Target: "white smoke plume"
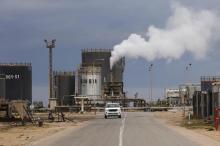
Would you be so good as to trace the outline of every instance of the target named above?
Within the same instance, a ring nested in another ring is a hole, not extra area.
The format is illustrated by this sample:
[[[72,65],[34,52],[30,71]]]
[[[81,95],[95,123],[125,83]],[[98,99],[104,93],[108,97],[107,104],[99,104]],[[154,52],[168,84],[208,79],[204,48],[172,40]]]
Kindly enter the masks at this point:
[[[197,11],[190,8],[186,8],[178,3],[172,4],[172,15],[167,19],[166,25],[164,29],[157,28],[153,25],[149,27],[145,38],[137,34],[131,34],[128,39],[123,41],[119,44],[114,46],[113,50],[111,53],[111,59],[110,57],[111,67],[112,67],[114,63],[122,57],[138,59],[136,58],[143,58],[148,61],[152,61],[156,59],[165,59],[169,61],[175,60],[180,58],[184,53],[188,52],[192,53],[195,58],[198,59],[204,58],[208,52],[211,41],[215,38],[216,30],[218,29],[219,19],[217,15],[213,12],[208,10],[203,10]]]

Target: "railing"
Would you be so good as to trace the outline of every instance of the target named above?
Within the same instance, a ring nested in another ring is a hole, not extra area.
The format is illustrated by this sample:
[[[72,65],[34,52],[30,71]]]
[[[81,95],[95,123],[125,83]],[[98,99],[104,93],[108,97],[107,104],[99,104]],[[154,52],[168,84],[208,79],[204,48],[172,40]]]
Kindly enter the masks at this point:
[[[73,71],[55,71],[52,73],[56,76],[69,75],[75,75],[75,72]]]
[[[220,81],[220,76],[201,76],[201,81]]]
[[[82,49],[82,52],[111,52],[113,50],[111,49],[101,49],[89,48],[85,48],[87,49]]]

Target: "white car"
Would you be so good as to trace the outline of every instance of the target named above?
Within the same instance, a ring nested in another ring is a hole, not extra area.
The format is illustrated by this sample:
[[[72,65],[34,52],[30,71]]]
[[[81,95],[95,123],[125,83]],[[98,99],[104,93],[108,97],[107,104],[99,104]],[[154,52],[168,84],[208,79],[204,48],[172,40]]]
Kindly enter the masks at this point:
[[[110,116],[118,116],[116,117],[121,118],[121,108],[119,103],[107,103],[105,107],[105,119],[106,119]]]

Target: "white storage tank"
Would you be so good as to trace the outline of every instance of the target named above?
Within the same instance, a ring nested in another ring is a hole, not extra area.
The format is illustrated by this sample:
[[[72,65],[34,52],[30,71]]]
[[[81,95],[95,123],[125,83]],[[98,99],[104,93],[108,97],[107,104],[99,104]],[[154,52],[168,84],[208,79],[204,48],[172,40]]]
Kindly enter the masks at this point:
[[[79,77],[80,95],[85,96],[87,96],[94,99],[100,98],[101,94],[101,68],[96,66],[89,66],[85,67],[81,67],[79,71]]]

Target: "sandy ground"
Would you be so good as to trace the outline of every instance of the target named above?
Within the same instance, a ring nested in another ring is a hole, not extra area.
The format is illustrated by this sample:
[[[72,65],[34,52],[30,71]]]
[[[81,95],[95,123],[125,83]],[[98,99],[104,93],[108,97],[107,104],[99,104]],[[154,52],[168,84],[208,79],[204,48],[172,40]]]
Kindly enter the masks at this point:
[[[197,142],[201,145],[208,146],[220,146],[220,131],[212,130],[214,128],[209,124],[204,124],[204,121],[192,120],[190,124],[189,125],[187,120],[184,120],[183,116],[182,111],[176,111],[174,112],[154,112],[153,115],[154,116],[161,122],[164,123],[174,130],[189,138],[193,141]],[[196,122],[200,124],[198,124],[192,125]]]
[[[43,138],[51,136],[60,131],[67,131],[65,132],[71,131],[74,129],[80,128],[81,126],[85,125],[86,121],[90,120],[95,118],[94,113],[88,113],[83,115],[79,114],[75,114],[65,113],[66,117],[73,119],[76,122],[52,122],[54,123],[44,122],[43,127],[34,126],[30,123],[25,126],[12,126],[7,123],[0,123],[0,146],[20,146],[29,145],[36,142]],[[158,121],[163,123],[174,130],[180,133],[184,136],[189,137],[193,141],[198,142],[202,145],[207,146],[220,146],[220,131],[209,130],[213,128],[209,125],[200,124],[196,124],[196,127],[191,125],[187,127],[187,122],[185,122],[181,111],[171,112],[153,112],[152,114]],[[48,115],[42,114],[37,115],[43,118],[42,119],[47,118]],[[192,121],[192,123],[196,121]]]
[[[44,121],[43,127],[39,127],[35,126],[30,123],[28,123],[24,126],[18,126],[12,125],[8,123],[0,123],[0,146],[20,146],[27,145],[45,137],[47,137],[56,133],[60,131],[62,131],[66,129],[71,129],[77,128],[84,125],[83,124],[87,122],[84,122],[94,118],[94,114],[92,113],[88,113],[83,115],[79,114],[69,114],[65,113],[66,117],[74,119],[74,122],[48,122]],[[43,114],[39,114],[42,119],[46,117],[48,117],[47,116]]]

